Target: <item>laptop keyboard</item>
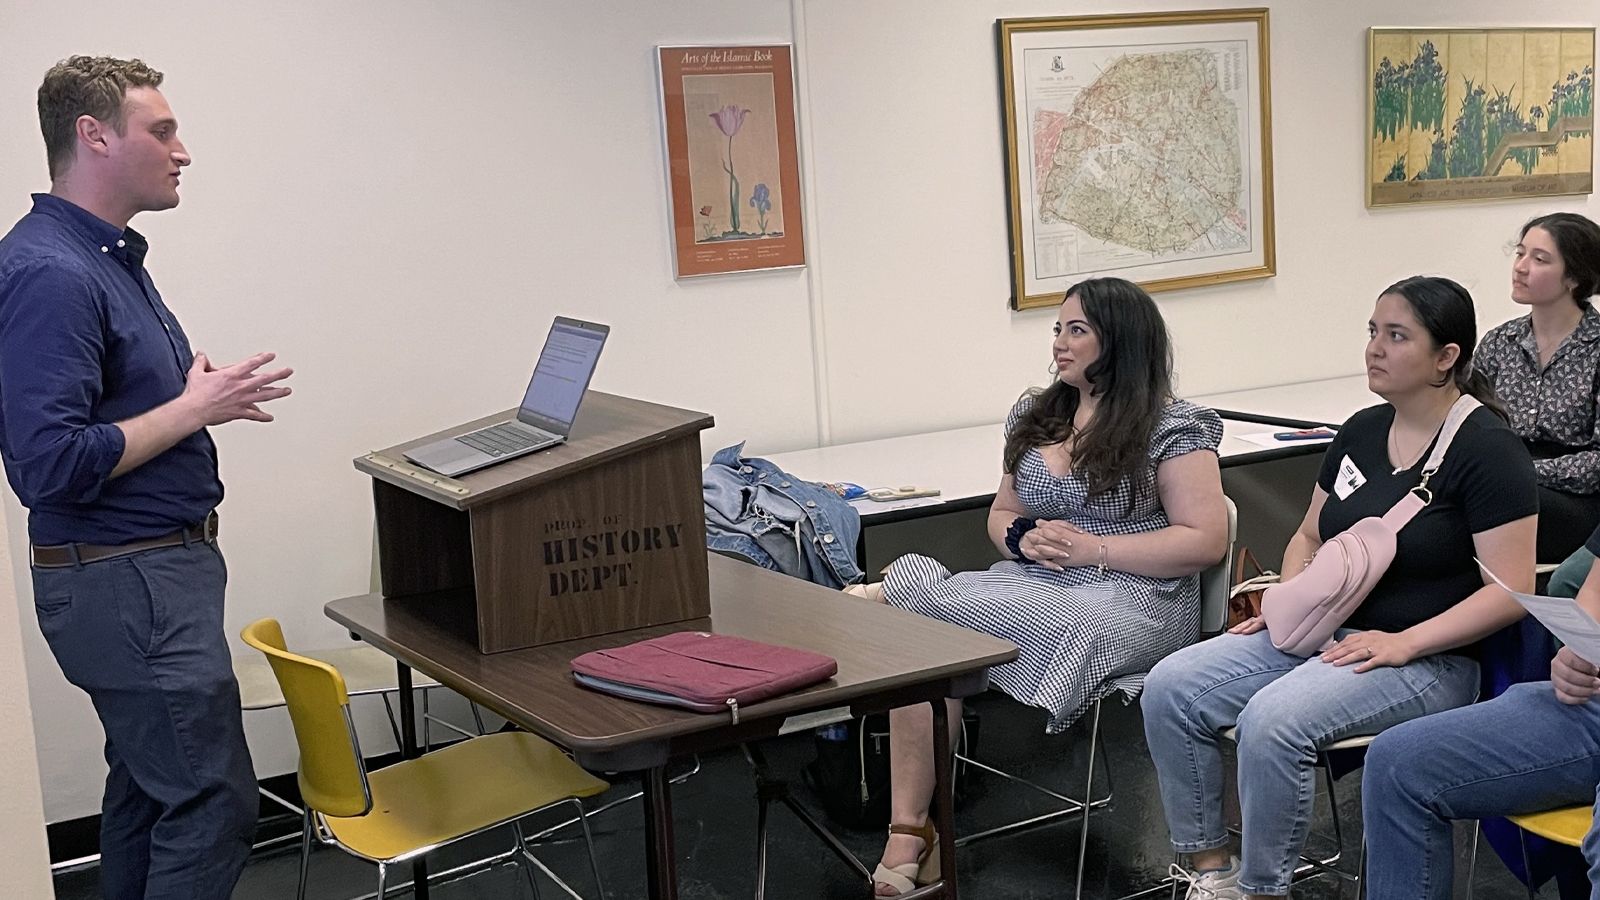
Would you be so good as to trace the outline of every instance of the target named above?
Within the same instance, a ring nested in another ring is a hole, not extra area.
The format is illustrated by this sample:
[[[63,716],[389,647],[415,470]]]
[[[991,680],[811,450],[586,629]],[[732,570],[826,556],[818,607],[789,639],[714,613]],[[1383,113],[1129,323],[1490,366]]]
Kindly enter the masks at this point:
[[[554,442],[555,438],[548,435],[532,434],[509,423],[503,423],[461,436],[456,439],[475,449],[495,457],[546,445]]]

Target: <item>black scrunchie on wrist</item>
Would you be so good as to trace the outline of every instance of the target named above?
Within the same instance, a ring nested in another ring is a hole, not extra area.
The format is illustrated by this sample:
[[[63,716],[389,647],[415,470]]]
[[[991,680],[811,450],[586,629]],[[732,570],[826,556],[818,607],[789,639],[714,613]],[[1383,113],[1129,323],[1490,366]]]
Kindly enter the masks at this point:
[[[1036,527],[1036,519],[1028,517],[1016,517],[1006,531],[1005,544],[1008,550],[1022,562],[1035,562],[1024,555],[1020,547],[1020,541],[1025,534]]]

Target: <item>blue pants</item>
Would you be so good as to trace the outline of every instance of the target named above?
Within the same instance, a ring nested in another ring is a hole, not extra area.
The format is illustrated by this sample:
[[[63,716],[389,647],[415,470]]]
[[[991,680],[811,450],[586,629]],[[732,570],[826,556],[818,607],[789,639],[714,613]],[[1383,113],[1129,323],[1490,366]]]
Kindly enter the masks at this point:
[[[103,804],[100,840],[102,893],[109,900],[227,900],[249,854],[258,808],[257,787],[242,726],[239,693],[223,628],[224,562],[215,544],[196,542],[72,567],[33,570],[36,611],[42,632],[67,679],[90,695],[106,734],[105,755],[109,768]]]
[[[1189,853],[1226,846],[1228,839],[1222,807],[1224,773],[1219,744],[1221,731],[1238,724],[1238,786],[1243,824],[1240,887],[1248,893],[1286,896],[1312,817],[1318,748],[1346,737],[1376,733],[1403,721],[1472,702],[1478,688],[1478,666],[1471,658],[1449,654],[1430,655],[1399,668],[1382,667],[1364,673],[1276,651],[1266,630],[1249,635],[1224,634],[1181,650],[1160,661],[1149,674],[1141,702],[1149,748],[1157,771],[1164,810],[1175,851]]]
[[[1548,681],[1516,684],[1494,700],[1411,721],[1386,731],[1369,748],[1363,780],[1363,803],[1370,897],[1443,900],[1452,896],[1453,848],[1450,821],[1543,811],[1595,801],[1600,777],[1600,699],[1576,706],[1561,703]],[[1590,869],[1593,900],[1600,900],[1600,829],[1591,828],[1582,848]]]

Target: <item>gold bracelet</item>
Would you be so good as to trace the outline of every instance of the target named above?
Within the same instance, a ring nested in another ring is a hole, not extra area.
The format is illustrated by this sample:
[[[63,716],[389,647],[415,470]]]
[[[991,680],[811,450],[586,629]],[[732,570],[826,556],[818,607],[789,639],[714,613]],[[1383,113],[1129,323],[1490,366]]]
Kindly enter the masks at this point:
[[[1107,546],[1103,538],[1099,544],[1097,569],[1099,576],[1104,577],[1108,569],[1107,552]]]

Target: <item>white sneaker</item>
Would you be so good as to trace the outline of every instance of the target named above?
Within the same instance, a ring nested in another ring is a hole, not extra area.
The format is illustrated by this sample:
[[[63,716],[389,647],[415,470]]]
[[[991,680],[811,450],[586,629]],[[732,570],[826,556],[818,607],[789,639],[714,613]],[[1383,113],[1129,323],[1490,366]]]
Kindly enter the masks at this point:
[[[1238,857],[1230,857],[1228,869],[1220,870],[1211,870],[1200,872],[1189,871],[1175,864],[1171,865],[1168,873],[1180,883],[1190,884],[1184,900],[1243,900],[1244,894],[1238,884],[1241,869]]]

